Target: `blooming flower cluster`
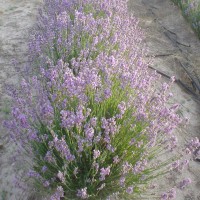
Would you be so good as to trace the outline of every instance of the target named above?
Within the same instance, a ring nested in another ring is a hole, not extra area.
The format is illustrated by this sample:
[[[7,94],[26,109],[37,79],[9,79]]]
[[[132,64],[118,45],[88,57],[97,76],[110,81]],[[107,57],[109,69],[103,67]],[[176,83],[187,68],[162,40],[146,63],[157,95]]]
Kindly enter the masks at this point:
[[[175,199],[176,197],[176,190],[173,188],[169,190],[169,191],[162,194],[161,197],[162,200],[166,200]]]
[[[189,178],[187,178],[185,179],[179,183],[179,185],[180,189],[184,189],[186,187],[191,183],[191,179]]]
[[[174,158],[171,153],[177,146],[177,139],[172,131],[184,121],[176,114],[178,105],[168,106],[167,102],[171,95],[169,91],[174,79],[169,83],[165,83],[159,86],[159,74],[149,71],[148,65],[151,61],[144,58],[146,51],[142,44],[143,34],[138,25],[138,21],[133,16],[128,14],[127,0],[46,0],[38,18],[37,27],[33,32],[29,45],[31,77],[21,82],[21,90],[11,91],[13,99],[12,119],[4,124],[10,129],[12,139],[19,144],[20,150],[26,150],[33,158],[33,163],[28,175],[36,181],[36,185],[41,184],[37,189],[44,187],[47,192],[56,191],[49,199],[99,199],[104,199],[113,194],[123,197],[129,195],[136,197],[145,191],[147,187],[155,177],[180,168],[188,163],[176,164],[170,164]],[[164,152],[169,153],[170,159],[166,162],[155,164],[157,158]],[[193,140],[194,148],[200,145]]]

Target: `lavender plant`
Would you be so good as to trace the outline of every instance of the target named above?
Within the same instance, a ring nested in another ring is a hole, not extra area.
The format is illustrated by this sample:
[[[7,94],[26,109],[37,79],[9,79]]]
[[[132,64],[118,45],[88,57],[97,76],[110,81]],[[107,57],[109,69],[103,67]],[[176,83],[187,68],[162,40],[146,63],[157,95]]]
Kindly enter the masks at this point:
[[[197,35],[200,39],[200,5],[199,1],[195,0],[173,0],[173,2],[177,4],[181,9],[183,14],[189,22],[194,30],[197,34]]]
[[[46,194],[52,193],[50,199],[108,199],[113,195],[123,198],[141,199],[153,195],[152,186],[154,180],[174,170],[181,171],[189,163],[185,161],[176,161],[177,157],[172,153],[177,146],[177,139],[173,132],[183,121],[177,113],[178,105],[167,106],[167,102],[172,95],[169,90],[174,79],[169,84],[165,83],[159,86],[159,75],[155,72],[149,72],[148,67],[150,60],[144,60],[146,50],[142,45],[143,34],[138,25],[138,21],[132,16],[128,14],[126,2],[122,0],[98,1],[90,0],[84,1],[46,0],[43,8],[40,12],[40,16],[29,46],[31,69],[39,73],[22,81],[20,89],[10,92],[13,98],[12,119],[5,124],[10,130],[12,139],[19,145],[19,151],[28,153],[32,159],[29,164],[29,170],[24,179],[29,178],[33,180],[36,191]],[[162,194],[156,194],[154,198],[169,199],[175,198],[174,189],[169,192]],[[199,144],[198,139],[192,141],[186,150],[189,152],[195,151]],[[189,184],[190,180],[185,180],[179,184],[182,189]],[[168,153],[168,158],[159,162],[159,156]]]

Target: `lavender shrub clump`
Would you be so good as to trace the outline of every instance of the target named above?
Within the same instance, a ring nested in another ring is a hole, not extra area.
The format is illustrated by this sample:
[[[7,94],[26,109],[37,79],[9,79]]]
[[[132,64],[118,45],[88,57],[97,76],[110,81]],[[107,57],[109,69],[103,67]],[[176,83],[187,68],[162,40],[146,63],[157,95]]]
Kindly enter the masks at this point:
[[[199,38],[200,38],[200,2],[197,0],[172,0],[174,3],[178,5],[181,9],[183,14],[191,25],[193,29],[196,33]]]
[[[53,194],[47,199],[109,199],[112,195],[121,198],[144,198],[153,194],[151,186],[156,178],[170,172],[183,169],[189,163],[184,160],[176,161],[173,152],[177,147],[177,138],[172,131],[185,121],[176,114],[179,105],[167,106],[167,102],[172,95],[169,90],[175,78],[169,83],[165,83],[158,87],[159,74],[148,70],[149,61],[144,59],[146,50],[142,45],[143,34],[136,19],[127,13],[127,2],[123,0],[70,0],[45,0],[44,5],[40,12],[37,27],[33,32],[29,46],[30,59],[33,76],[22,81],[20,89],[12,92],[13,102],[12,119],[5,123],[11,134],[11,138],[19,145],[19,151],[25,151],[33,158],[26,176],[35,181],[35,190]],[[175,196],[174,189],[165,194],[156,194],[156,198],[164,199]],[[162,153],[169,153],[168,159],[161,162],[156,162]],[[196,150],[199,145],[199,141],[193,140],[190,152]],[[190,181],[185,180],[177,186],[183,189]]]

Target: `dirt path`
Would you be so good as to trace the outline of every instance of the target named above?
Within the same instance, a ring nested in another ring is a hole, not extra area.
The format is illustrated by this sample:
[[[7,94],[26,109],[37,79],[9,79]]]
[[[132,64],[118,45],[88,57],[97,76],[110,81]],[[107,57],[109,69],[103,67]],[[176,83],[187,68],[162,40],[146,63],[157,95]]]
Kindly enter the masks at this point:
[[[15,151],[15,146],[8,142],[9,137],[3,129],[2,124],[2,118],[6,117],[8,111],[7,98],[4,92],[3,85],[5,83],[12,83],[17,84],[19,77],[11,63],[12,59],[16,58],[23,65],[27,58],[26,54],[27,46],[27,38],[29,29],[32,27],[35,20],[36,7],[38,6],[39,0],[0,0],[0,200],[16,200],[14,199],[26,200],[26,198],[20,197],[19,192],[13,185],[13,180],[16,170],[17,172],[16,166],[12,165],[11,158]]]
[[[186,129],[176,133],[182,144],[187,139],[193,136],[196,136],[200,138],[200,102],[194,99],[199,98],[200,80],[200,42],[188,24],[182,16],[178,8],[171,3],[171,1],[165,0],[130,0],[129,11],[139,18],[141,27],[145,29],[146,35],[146,43],[149,48],[149,55],[155,56],[154,63],[152,67],[158,70],[162,73],[169,76],[175,75],[176,78],[180,80],[173,89],[174,97],[174,101],[181,104],[181,112],[183,116],[190,118],[190,123]],[[192,161],[184,175],[191,178],[193,182],[191,187],[183,191],[179,190],[177,196],[176,200],[200,200],[200,162]],[[175,175],[173,180],[166,180],[160,183],[159,182],[161,188],[165,188],[173,186],[173,181],[177,179]],[[163,75],[163,82],[168,79]],[[183,82],[184,87],[179,84]]]
[[[180,11],[168,0],[130,0],[130,11],[140,19],[141,26],[145,29],[146,35],[146,43],[150,49],[149,54],[155,56],[154,65],[151,66],[169,76],[175,75],[188,89],[184,89],[181,85],[176,84],[173,90],[174,94],[174,100],[182,105],[181,109],[181,113],[185,116],[189,117],[191,121],[187,129],[181,132],[177,133],[181,142],[193,136],[200,136],[200,115],[199,102],[194,99],[199,95],[198,93],[200,70],[200,43],[199,41],[181,15]],[[3,83],[17,83],[19,78],[11,64],[12,58],[17,58],[22,64],[27,60],[26,52],[28,31],[35,21],[36,8],[42,0],[0,0],[0,119],[5,118],[8,111],[6,107],[6,97],[3,91]],[[12,180],[17,169],[11,164],[10,159],[15,150],[14,145],[8,142],[8,136],[0,125],[0,200],[22,200],[31,199],[28,197],[20,197],[18,190],[13,187]],[[177,200],[200,200],[200,163],[193,161],[190,165],[185,175],[192,178],[193,182],[192,187],[183,191],[178,191]],[[160,183],[162,188],[172,185],[173,180],[168,180]],[[188,73],[194,79],[189,78]],[[191,92],[196,93],[192,96]],[[164,81],[168,78],[163,78]],[[187,90],[192,91],[188,93]]]

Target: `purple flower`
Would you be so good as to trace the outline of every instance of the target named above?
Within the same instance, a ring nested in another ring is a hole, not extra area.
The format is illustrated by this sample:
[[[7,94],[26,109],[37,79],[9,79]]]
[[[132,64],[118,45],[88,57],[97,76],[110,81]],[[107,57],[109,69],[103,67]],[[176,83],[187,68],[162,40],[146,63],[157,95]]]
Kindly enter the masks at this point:
[[[98,150],[93,150],[93,155],[94,159],[97,159],[100,155],[100,151]]]
[[[126,106],[125,102],[122,101],[118,106],[118,108],[120,112],[121,116],[122,115],[124,114],[126,110]]]
[[[167,193],[163,193],[161,196],[161,200],[168,200],[168,194]]]
[[[102,121],[102,125],[101,127],[103,128],[106,135],[110,135],[109,134],[113,135],[118,131],[118,127],[117,127],[115,119],[113,118],[108,119],[102,118],[101,123]]]
[[[185,152],[187,155],[191,154],[191,151],[188,147],[187,149],[186,147]]]
[[[129,144],[132,145],[135,143],[135,140],[136,139],[132,138]]]
[[[87,191],[87,187],[80,189],[78,189],[77,196],[78,197],[80,197],[82,199],[87,199],[88,197]]]
[[[111,90],[108,88],[104,90],[104,94],[106,99],[108,99],[111,95]]]
[[[119,156],[115,156],[113,159],[113,163],[117,164],[118,163],[120,162]]]
[[[115,148],[110,144],[107,144],[106,148],[110,151],[113,152],[117,149]],[[110,143],[110,142],[111,141],[107,142]]]
[[[47,169],[47,166],[43,166],[41,170],[43,173],[47,171],[48,167]]]
[[[169,190],[168,193],[168,199],[175,199],[176,197],[176,190],[173,188]]]
[[[64,198],[64,191],[62,187],[63,186],[58,186],[56,191],[50,198],[50,200],[60,200],[63,196]]]
[[[138,161],[133,168],[132,172],[135,174],[141,173],[141,172],[145,170],[145,166],[146,167],[148,163],[147,160],[142,160],[144,161]]]
[[[50,186],[50,182],[46,180],[43,184],[44,187],[49,187]]]
[[[64,138],[61,139],[61,140],[56,137],[58,136],[55,136],[53,142],[54,142],[54,146],[57,151],[60,152],[63,157],[68,161],[69,161],[69,162],[74,160],[75,158],[75,156],[71,154],[70,150]]]
[[[182,190],[186,188],[190,183],[191,185],[191,181],[192,182],[190,178],[187,178],[185,179],[178,184],[178,187]]]
[[[108,168],[101,168],[100,171],[100,176],[99,180],[102,181],[106,179],[104,178],[110,174],[110,166],[106,167]]]
[[[25,127],[29,126],[28,125],[27,121],[27,117],[23,114],[20,114],[18,117],[22,126]]]
[[[46,156],[45,154],[44,160],[48,161],[50,163],[55,163],[55,157],[54,159],[52,151],[47,151]]]
[[[126,181],[125,177],[121,177],[120,180],[120,186],[123,187],[125,186],[125,179]]]
[[[60,170],[57,175],[57,176],[62,183],[66,182],[65,181],[65,176],[64,175]]]
[[[191,140],[187,145],[187,148],[192,152],[193,152],[200,147],[200,142],[198,138],[196,137],[192,139]]]
[[[126,190],[127,193],[129,194],[133,193],[133,186],[129,186]]]
[[[124,164],[123,162],[122,169],[122,173],[125,174],[129,173],[133,168],[132,164],[131,164],[127,162],[125,162]]]
[[[86,128],[85,133],[86,137],[88,140],[92,140],[94,136],[94,130],[91,126],[90,128]]]
[[[171,170],[176,171],[178,171],[180,165],[180,161],[179,160],[175,161],[175,162],[171,164]]]
[[[65,111],[63,110],[60,112],[62,121],[62,126],[67,128],[71,128],[75,125],[76,121],[76,117],[74,113],[69,111]]]
[[[91,118],[90,123],[92,127],[95,127],[97,123],[97,119],[98,118],[95,117]]]
[[[29,134],[29,140],[32,141],[39,141],[38,134],[39,133],[30,131]]]
[[[78,151],[76,151],[80,153],[84,150],[83,147],[83,140],[79,139],[78,140]]]
[[[41,178],[41,175],[37,172],[32,170],[28,170],[30,171],[26,174],[30,177]]]
[[[186,159],[182,161],[179,166],[179,170],[181,171],[186,167],[189,165],[189,160]]]

